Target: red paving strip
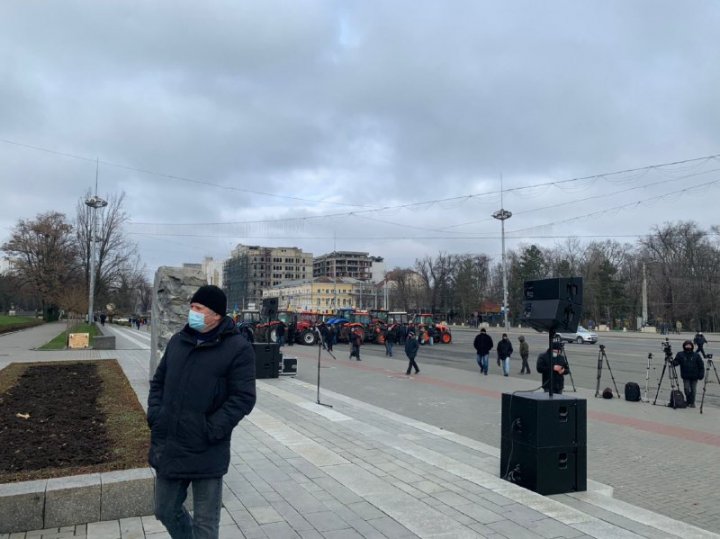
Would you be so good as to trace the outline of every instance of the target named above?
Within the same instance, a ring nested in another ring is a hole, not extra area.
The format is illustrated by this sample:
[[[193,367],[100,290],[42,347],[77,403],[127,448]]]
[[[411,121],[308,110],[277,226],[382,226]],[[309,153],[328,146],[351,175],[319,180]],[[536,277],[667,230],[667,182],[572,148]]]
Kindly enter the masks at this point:
[[[666,425],[652,421],[633,418],[609,413],[592,411],[588,410],[587,415],[589,419],[606,423],[629,427],[644,431],[716,447],[720,447],[720,435],[713,434],[686,428]],[[500,399],[502,395],[501,391],[480,388],[463,384],[451,382],[423,375],[421,369],[421,374],[412,376],[413,382],[445,388],[461,392]],[[339,359],[337,360],[323,360],[322,363],[328,365],[337,365],[339,362],[342,366],[368,372],[373,372],[394,377],[404,377],[406,376],[397,370],[380,367],[374,367],[368,364],[353,360]],[[405,363],[398,363],[399,367]]]

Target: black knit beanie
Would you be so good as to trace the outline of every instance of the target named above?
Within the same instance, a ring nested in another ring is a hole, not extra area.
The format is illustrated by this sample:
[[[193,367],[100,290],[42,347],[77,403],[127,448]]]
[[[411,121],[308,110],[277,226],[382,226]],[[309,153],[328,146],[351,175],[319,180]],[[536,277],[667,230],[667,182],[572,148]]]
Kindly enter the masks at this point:
[[[199,288],[192,297],[190,303],[198,303],[210,309],[221,316],[225,316],[227,312],[227,299],[225,293],[218,287],[214,285],[204,285]]]

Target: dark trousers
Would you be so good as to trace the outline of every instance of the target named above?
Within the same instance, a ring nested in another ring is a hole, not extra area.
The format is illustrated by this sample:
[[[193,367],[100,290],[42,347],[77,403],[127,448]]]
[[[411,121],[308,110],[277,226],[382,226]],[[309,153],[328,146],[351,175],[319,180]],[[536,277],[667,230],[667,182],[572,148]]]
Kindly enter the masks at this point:
[[[685,398],[686,396],[686,402],[688,406],[694,405],[695,401],[696,392],[697,380],[691,380],[683,379]]]
[[[528,356],[522,356],[522,361],[521,374],[526,373],[530,374],[531,372],[528,362]]]
[[[409,357],[409,362],[408,367],[406,373],[408,375],[410,374],[412,369],[414,368],[415,369],[415,373],[419,373],[419,368],[416,362],[414,357]]]
[[[223,479],[219,478],[192,480],[186,479],[168,479],[156,477],[155,504],[155,515],[165,526],[173,539],[217,539],[219,535],[219,527],[222,502],[222,493]],[[187,495],[187,489],[191,483],[193,490],[193,516],[190,515],[183,505]]]

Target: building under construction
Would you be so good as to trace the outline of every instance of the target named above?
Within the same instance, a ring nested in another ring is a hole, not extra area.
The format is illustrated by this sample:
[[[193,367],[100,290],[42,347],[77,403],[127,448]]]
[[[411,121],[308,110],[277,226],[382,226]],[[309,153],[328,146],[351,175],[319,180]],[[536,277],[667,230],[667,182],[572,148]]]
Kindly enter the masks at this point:
[[[273,247],[251,246],[239,244],[232,252],[230,258],[225,261],[223,268],[223,286],[228,299],[228,309],[236,308],[243,309],[250,303],[261,304],[263,290],[289,281],[298,280],[313,279],[313,257],[311,253],[306,253],[295,247]]]
[[[313,271],[314,277],[350,278],[366,281],[380,282],[384,277],[384,265],[382,257],[370,257],[368,252],[334,251],[315,258],[313,264]]]

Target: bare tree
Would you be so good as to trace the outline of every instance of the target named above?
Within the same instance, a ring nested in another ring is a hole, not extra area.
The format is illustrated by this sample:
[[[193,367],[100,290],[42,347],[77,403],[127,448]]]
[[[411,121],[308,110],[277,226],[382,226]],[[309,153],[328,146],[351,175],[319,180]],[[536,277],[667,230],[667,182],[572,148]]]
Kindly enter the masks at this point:
[[[127,283],[136,282],[141,271],[137,247],[123,232],[123,226],[129,219],[123,208],[125,193],[110,196],[107,207],[100,209],[92,209],[83,202],[92,195],[89,190],[85,197],[77,202],[76,237],[81,255],[81,264],[85,278],[85,283],[89,283],[91,244],[92,212],[97,212],[97,219],[95,281],[95,295],[98,299],[98,305],[103,305],[116,295],[118,290],[124,287],[128,292],[133,290]]]
[[[72,236],[73,226],[66,221],[65,215],[57,212],[39,214],[35,220],[20,220],[13,231],[10,240],[2,246],[11,263],[11,272],[23,286],[34,287],[40,299],[45,319],[55,318],[60,296],[64,288],[70,286],[78,281],[77,247]]]
[[[424,282],[427,300],[425,306],[429,308],[432,313],[448,310],[453,295],[451,292],[451,279],[457,264],[457,256],[445,253],[439,253],[434,260],[429,256],[416,260],[415,267],[417,272],[421,277]]]

